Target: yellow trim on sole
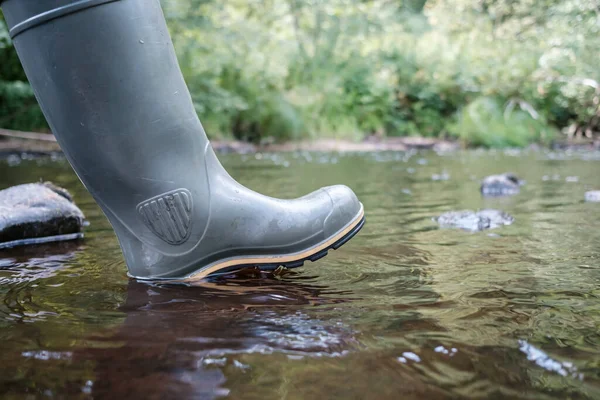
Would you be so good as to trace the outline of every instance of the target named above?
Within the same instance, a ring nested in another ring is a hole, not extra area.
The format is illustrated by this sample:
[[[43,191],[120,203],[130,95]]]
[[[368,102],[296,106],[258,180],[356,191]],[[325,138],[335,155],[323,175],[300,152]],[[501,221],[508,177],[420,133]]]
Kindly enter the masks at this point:
[[[229,260],[219,263],[196,273],[182,280],[184,282],[195,282],[204,279],[209,275],[223,269],[234,266],[239,265],[266,264],[288,263],[309,258],[311,256],[331,246],[339,240],[346,236],[350,232],[360,223],[364,216],[364,208],[361,207],[361,211],[352,223],[333,237],[317,246],[305,251],[301,253],[296,253],[289,255],[279,255],[268,257],[263,257],[241,258]]]

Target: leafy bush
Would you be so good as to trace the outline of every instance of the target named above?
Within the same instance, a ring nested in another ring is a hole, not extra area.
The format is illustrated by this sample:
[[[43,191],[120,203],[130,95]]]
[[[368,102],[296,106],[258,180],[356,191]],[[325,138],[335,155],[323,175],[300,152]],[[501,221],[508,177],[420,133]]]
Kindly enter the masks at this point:
[[[0,11],[0,61],[0,104],[0,127],[7,127],[15,129],[28,130],[43,130],[47,129],[45,120],[35,98],[32,90],[28,83],[10,39],[7,29]]]
[[[493,98],[481,97],[472,102],[462,110],[456,123],[450,126],[451,133],[472,145],[496,148],[507,147],[522,147],[534,142],[541,143],[548,143],[555,137],[556,129],[548,125],[542,116],[538,114],[527,104],[511,101],[505,104]]]

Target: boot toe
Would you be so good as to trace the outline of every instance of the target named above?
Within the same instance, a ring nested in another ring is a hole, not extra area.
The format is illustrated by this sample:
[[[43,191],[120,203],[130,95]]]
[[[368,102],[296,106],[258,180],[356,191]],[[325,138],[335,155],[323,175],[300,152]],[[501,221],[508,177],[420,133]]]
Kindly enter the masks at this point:
[[[343,229],[349,224],[357,220],[360,216],[362,212],[362,205],[353,191],[345,185],[337,185],[324,188],[324,189],[328,194],[332,201],[332,209],[331,211],[324,221],[324,232],[327,238],[333,236]]]

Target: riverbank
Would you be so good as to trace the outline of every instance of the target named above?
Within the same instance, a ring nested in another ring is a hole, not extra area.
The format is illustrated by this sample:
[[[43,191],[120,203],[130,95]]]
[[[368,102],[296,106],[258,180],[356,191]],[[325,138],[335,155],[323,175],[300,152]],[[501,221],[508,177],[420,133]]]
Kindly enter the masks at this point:
[[[232,140],[211,140],[212,145],[217,153],[233,153],[244,154],[262,152],[283,152],[304,151],[327,152],[366,152],[419,150],[452,151],[463,148],[460,142],[451,140],[410,136],[412,137],[399,137],[377,138],[371,137],[359,142],[340,139],[319,139],[308,141],[287,142],[258,145],[247,142]],[[53,135],[48,134],[0,129],[0,155],[6,155],[18,153],[24,153],[36,155],[49,155],[62,153],[61,149]],[[584,140],[566,139],[554,143],[551,148],[568,149],[596,150],[600,149],[600,140]],[[531,147],[541,148],[541,145],[532,145]]]

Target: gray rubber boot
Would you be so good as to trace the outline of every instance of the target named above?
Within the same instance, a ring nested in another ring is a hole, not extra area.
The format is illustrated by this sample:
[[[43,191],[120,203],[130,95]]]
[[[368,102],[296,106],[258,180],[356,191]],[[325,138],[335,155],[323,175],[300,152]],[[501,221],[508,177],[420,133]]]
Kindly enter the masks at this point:
[[[131,276],[146,279],[178,279],[191,280],[249,265],[271,268],[300,266],[306,260],[316,260],[352,237],[364,224],[363,207],[351,190],[344,186],[326,187],[296,200],[280,200],[261,195],[240,185],[229,176],[216,158],[195,111],[177,61],[161,8],[158,0],[0,0],[15,47],[46,118],[66,156],[80,178],[107,216],[116,232]]]

